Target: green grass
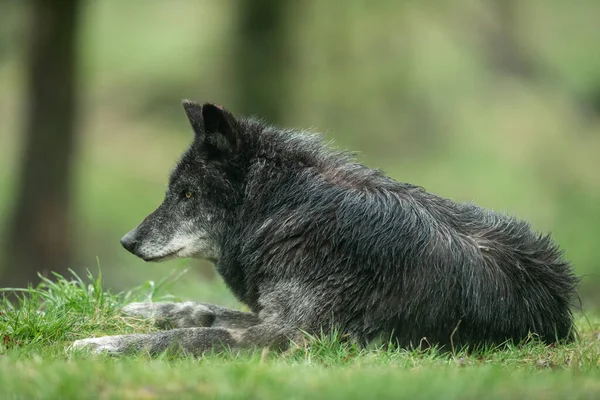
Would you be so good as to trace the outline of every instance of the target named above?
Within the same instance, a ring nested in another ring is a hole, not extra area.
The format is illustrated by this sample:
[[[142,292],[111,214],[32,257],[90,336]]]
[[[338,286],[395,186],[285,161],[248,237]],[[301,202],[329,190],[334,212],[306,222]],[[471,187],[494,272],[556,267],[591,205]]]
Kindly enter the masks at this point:
[[[151,358],[144,354],[119,357],[95,356],[82,352],[70,352],[66,350],[72,341],[84,337],[155,330],[150,323],[121,315],[118,309],[130,301],[174,299],[168,293],[177,273],[157,283],[149,282],[128,292],[110,293],[103,288],[101,275],[84,279],[75,276],[69,280],[59,276],[54,281],[45,279],[38,287],[20,290],[16,304],[3,299],[0,306],[0,399],[132,398],[139,399],[172,398],[307,398],[411,398],[541,398],[595,398],[600,395],[600,343],[597,336],[600,320],[578,316],[580,336],[576,344],[546,346],[535,342],[474,353],[441,353],[434,350],[422,352],[380,347],[362,349],[339,340],[335,334],[309,339],[306,345],[295,347],[283,354],[257,350],[244,353],[209,354],[201,358],[167,355]]]

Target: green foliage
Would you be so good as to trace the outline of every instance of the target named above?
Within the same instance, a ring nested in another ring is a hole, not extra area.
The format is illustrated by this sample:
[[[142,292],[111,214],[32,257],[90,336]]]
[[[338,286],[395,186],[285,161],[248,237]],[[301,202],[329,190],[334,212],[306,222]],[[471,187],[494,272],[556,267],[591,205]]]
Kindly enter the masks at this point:
[[[600,136],[598,109],[594,102],[600,85],[600,58],[596,56],[599,1],[474,2],[470,0],[419,2],[369,2],[349,0],[341,7],[339,2],[308,0],[292,4],[284,30],[288,36],[290,59],[281,82],[272,82],[283,107],[282,124],[294,127],[314,127],[343,147],[360,153],[360,161],[382,169],[398,180],[419,184],[437,194],[507,212],[528,220],[536,230],[551,231],[582,278],[582,297],[588,309],[600,303],[597,270],[600,258],[595,246],[600,233],[600,187],[598,183]],[[159,204],[169,171],[192,137],[179,103],[181,98],[216,101],[238,112],[235,99],[240,95],[235,68],[247,65],[237,50],[237,2],[147,0],[143,8],[133,2],[110,0],[88,3],[82,11],[80,46],[81,67],[80,138],[75,163],[74,226],[78,233],[71,244],[75,254],[74,266],[93,266],[95,256],[102,258],[107,286],[120,290],[163,276],[165,266],[142,263],[121,249],[117,240]],[[14,1],[11,12],[0,13],[2,31],[13,32],[0,40],[9,44],[0,61],[0,120],[4,126],[0,135],[0,223],[5,223],[11,211],[22,126],[26,112],[23,41],[26,36],[27,8]],[[494,6],[503,2],[514,8],[515,25],[505,31],[516,38],[520,52],[538,73],[532,78],[505,74],[494,61],[504,53],[493,39],[503,26]],[[236,303],[219,280],[206,279],[208,274],[200,273],[192,280],[177,283],[177,293],[185,297],[231,305]],[[265,93],[250,93],[258,112]],[[211,266],[194,264],[206,273]]]

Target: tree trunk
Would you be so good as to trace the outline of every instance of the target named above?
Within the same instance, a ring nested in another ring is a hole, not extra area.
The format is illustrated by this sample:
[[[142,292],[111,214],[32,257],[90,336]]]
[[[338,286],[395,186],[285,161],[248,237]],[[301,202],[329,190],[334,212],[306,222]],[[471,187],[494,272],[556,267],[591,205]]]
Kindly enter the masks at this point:
[[[46,0],[32,0],[30,4],[32,14],[28,50],[28,103],[25,116],[24,140],[18,185],[15,192],[13,211],[5,237],[6,246],[4,250],[5,262],[0,281],[0,287],[22,287],[38,281],[37,272],[47,275],[51,270],[64,274],[69,266],[70,228],[69,214],[72,152],[74,148],[74,131],[76,68],[76,41],[79,0],[50,1]]]
[[[253,114],[266,119],[271,123],[283,123],[283,113],[286,102],[285,97],[288,93],[287,77],[290,64],[287,22],[287,13],[290,2],[284,1],[261,0],[242,0],[237,3],[239,19],[233,60],[236,83],[237,98],[236,111],[242,114]]]
[[[536,60],[527,53],[520,39],[520,30],[518,18],[518,2],[514,0],[492,0],[491,6],[497,20],[496,29],[488,33],[489,37],[488,50],[491,58],[499,69],[503,72],[527,79],[534,79],[538,77],[540,72],[536,63]]]

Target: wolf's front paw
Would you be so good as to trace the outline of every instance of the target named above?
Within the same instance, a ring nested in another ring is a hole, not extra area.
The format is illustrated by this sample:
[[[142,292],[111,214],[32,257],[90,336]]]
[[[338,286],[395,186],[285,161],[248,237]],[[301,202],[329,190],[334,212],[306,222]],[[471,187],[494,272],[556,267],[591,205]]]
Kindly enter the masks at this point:
[[[83,339],[75,341],[70,348],[70,350],[88,350],[94,353],[99,354],[105,353],[108,354],[122,354],[124,351],[123,343],[121,339],[117,336],[106,336],[104,337]]]
[[[201,303],[191,302],[172,303],[168,302],[137,302],[129,304],[122,309],[122,312],[131,316],[147,319],[152,319],[158,327],[163,328],[207,327],[212,326],[215,319],[215,313],[206,305]]]
[[[129,304],[122,308],[123,313],[131,316],[143,318],[148,319],[160,317],[164,317],[168,312],[175,307],[175,303],[166,303],[158,302],[160,303],[150,302],[135,302]]]
[[[147,320],[153,320],[154,324],[160,328],[167,329],[172,327],[171,318],[171,314],[176,307],[176,303],[162,302],[134,302],[123,307],[121,311],[126,315]]]

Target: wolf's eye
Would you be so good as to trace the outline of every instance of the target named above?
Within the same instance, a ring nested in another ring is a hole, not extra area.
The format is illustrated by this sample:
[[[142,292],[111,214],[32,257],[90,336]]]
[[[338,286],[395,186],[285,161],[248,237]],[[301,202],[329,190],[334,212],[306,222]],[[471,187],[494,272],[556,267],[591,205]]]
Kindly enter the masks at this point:
[[[193,194],[192,192],[188,190],[185,190],[180,193],[180,199],[186,200],[191,198]]]

